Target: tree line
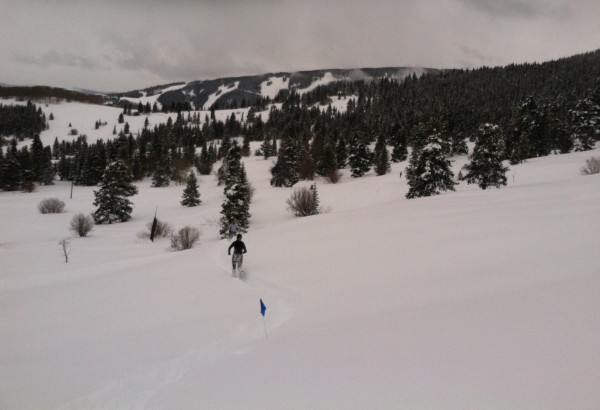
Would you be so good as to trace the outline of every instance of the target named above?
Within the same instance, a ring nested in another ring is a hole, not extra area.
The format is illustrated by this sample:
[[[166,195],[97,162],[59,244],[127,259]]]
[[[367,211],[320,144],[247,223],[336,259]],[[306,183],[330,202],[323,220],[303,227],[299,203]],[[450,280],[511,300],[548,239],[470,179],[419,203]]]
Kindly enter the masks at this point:
[[[236,118],[234,113],[224,121],[216,121],[214,108],[202,121],[198,112],[185,111],[190,105],[172,104],[168,109],[177,112],[177,118],[151,128],[146,125],[136,136],[129,131],[125,117],[158,111],[158,107],[139,104],[137,112],[126,106],[118,121],[127,125],[114,139],[88,144],[84,136],[70,142],[56,140],[53,147],[39,147],[34,137],[31,149],[16,150],[16,143],[12,143],[0,156],[0,188],[7,190],[19,189],[23,182],[51,183],[54,171],[61,179],[84,185],[99,184],[108,164],[118,160],[123,161],[131,172],[134,180],[152,176],[154,187],[166,186],[172,182],[183,183],[188,167],[195,166],[200,174],[211,174],[215,162],[228,157],[233,146],[243,156],[250,155],[250,141],[261,141],[260,148],[253,154],[275,159],[271,181],[273,186],[292,186],[300,180],[313,179],[319,175],[335,183],[339,178],[339,170],[348,167],[352,176],[357,178],[372,170],[378,175],[389,173],[391,162],[409,161],[406,177],[410,184],[419,185],[420,169],[436,162],[442,171],[449,156],[468,154],[466,141],[475,141],[478,158],[472,158],[472,168],[458,176],[472,182],[484,163],[499,172],[506,169],[497,163],[505,160],[515,164],[531,158],[557,153],[592,149],[600,137],[600,50],[550,62],[468,70],[450,70],[418,76],[412,75],[400,80],[385,78],[374,81],[338,82],[318,87],[307,94],[281,93],[270,107],[268,119],[264,122],[260,112],[265,109],[265,99],[261,99],[247,111],[246,118]],[[411,190],[409,197],[433,194],[441,189],[453,189],[447,174],[431,187]],[[504,180],[497,174],[481,187],[498,186]],[[348,101],[346,110],[337,110],[332,106],[335,99]],[[226,168],[221,167],[217,172],[220,182],[227,184]],[[231,142],[235,137],[241,140],[241,147]]]

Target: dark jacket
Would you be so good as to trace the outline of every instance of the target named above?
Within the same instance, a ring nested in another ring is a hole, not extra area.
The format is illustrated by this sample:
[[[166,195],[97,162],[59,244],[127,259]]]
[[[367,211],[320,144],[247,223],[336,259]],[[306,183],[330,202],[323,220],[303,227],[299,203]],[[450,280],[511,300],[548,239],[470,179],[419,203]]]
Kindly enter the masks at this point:
[[[228,254],[230,254],[232,246],[234,249],[234,254],[242,254],[247,252],[246,246],[245,245],[243,241],[239,240],[235,240],[229,247],[228,250]]]

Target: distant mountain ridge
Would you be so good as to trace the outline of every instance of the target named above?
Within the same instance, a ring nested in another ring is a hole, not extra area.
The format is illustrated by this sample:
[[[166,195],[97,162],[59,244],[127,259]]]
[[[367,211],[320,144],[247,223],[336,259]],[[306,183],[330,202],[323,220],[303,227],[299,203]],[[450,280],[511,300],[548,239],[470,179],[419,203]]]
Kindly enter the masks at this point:
[[[425,73],[433,73],[443,71],[435,69],[416,67],[384,67],[386,68],[330,69],[290,72],[267,73],[260,75],[217,78],[218,79],[174,83],[121,93],[110,93],[110,97],[118,101],[128,101],[134,104],[142,104],[158,102],[161,106],[188,102],[193,108],[200,109],[241,107],[254,104],[258,98],[267,98],[274,99],[278,94],[289,95],[292,91],[302,94],[316,88],[320,85],[326,85],[334,82],[364,80],[369,81],[384,78],[392,78],[401,80],[408,76],[415,75],[419,76]]]

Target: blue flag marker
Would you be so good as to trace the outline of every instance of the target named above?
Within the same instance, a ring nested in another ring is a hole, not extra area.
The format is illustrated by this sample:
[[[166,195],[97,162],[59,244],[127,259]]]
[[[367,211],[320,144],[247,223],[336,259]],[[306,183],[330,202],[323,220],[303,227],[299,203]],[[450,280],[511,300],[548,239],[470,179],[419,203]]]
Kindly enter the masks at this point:
[[[266,324],[265,317],[266,307],[261,298],[260,301],[260,312],[263,317],[263,321],[265,333],[265,337],[268,342],[268,338]]]
[[[265,316],[266,308],[265,304],[263,302],[261,298],[260,300],[260,312],[263,317]]]

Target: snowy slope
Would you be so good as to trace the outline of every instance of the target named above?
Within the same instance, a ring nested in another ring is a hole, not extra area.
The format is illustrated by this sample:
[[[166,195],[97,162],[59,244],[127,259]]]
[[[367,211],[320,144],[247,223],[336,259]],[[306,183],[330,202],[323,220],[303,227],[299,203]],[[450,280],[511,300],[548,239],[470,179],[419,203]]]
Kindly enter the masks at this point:
[[[170,106],[171,102],[180,103],[189,102],[193,107],[206,109],[210,109],[213,104],[223,107],[251,105],[260,97],[274,99],[280,91],[288,92],[295,91],[302,95],[314,89],[320,85],[323,86],[338,81],[352,81],[361,80],[368,81],[378,78],[394,78],[400,80],[411,74],[419,76],[426,73],[439,72],[439,70],[419,67],[386,67],[382,68],[336,69],[271,73],[251,76],[230,77],[151,87],[143,90],[136,90],[125,93],[115,93],[110,96],[114,98],[120,99],[137,104],[141,101],[145,105],[148,101],[151,105],[156,102]]]
[[[248,176],[255,189],[250,232],[243,237],[249,250],[244,263],[250,275],[244,282],[231,277],[227,241],[218,239],[218,221],[223,195],[213,176],[199,176],[202,205],[184,209],[179,203],[184,186],[151,189],[149,179],[140,183],[131,222],[96,227],[89,238],[74,238],[67,229],[73,214],[93,212],[93,187],[77,187],[69,200],[70,184],[60,182],[28,194],[0,191],[0,408],[15,409],[235,409],[362,409],[367,408],[456,409],[588,409],[600,403],[597,381],[600,377],[600,268],[597,257],[598,210],[600,175],[581,176],[578,171],[588,157],[600,154],[596,151],[538,158],[511,168],[508,187],[483,191],[463,183],[456,190],[436,197],[406,200],[407,184],[397,176],[406,163],[394,164],[390,174],[352,179],[347,171],[339,184],[318,183],[321,205],[329,211],[309,218],[295,218],[286,211],[286,201],[293,189],[269,187],[269,161],[256,157],[244,158]],[[46,144],[65,137],[66,120],[83,129],[99,118],[114,119],[91,136],[109,138],[120,109],[66,103],[41,108],[57,117],[43,137]],[[171,252],[166,238],[153,242],[137,238],[158,207],[158,218],[178,228],[191,224],[203,232],[200,244],[189,251]],[[66,213],[41,216],[36,207],[40,200],[56,196],[67,203]],[[71,239],[69,261],[65,263],[59,239]],[[259,298],[267,304],[265,322],[259,312]],[[165,120],[164,114],[152,114],[149,121]],[[467,159],[458,157],[454,165],[456,171]]]

